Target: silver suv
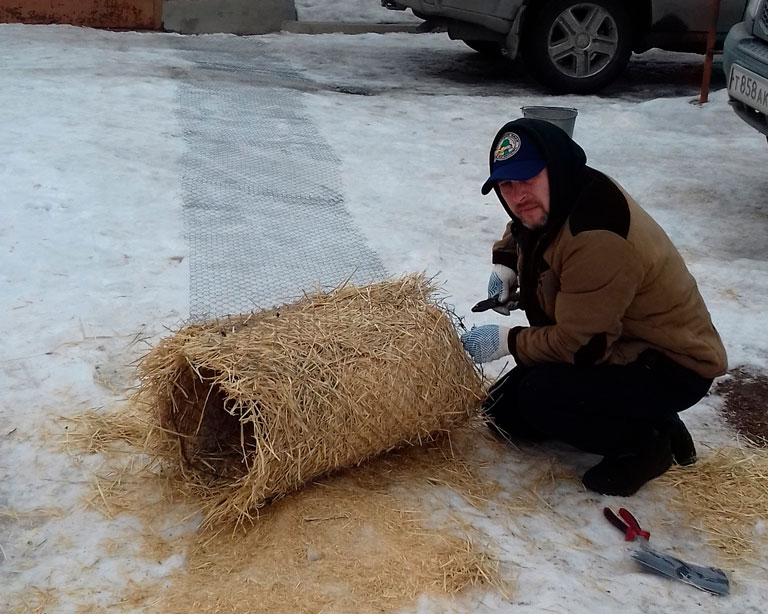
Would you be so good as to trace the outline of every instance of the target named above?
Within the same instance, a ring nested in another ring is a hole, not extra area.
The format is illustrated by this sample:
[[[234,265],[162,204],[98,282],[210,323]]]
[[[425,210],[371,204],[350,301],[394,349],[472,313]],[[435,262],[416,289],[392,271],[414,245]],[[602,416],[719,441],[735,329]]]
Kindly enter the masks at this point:
[[[625,67],[633,50],[639,52],[654,47],[675,51],[705,52],[707,32],[712,21],[712,0],[382,0],[382,5],[393,10],[411,9],[413,14],[434,26],[445,28],[450,38],[460,40],[483,54],[504,54],[513,59],[521,55],[536,77],[553,91],[560,93],[592,93],[608,85]],[[721,0],[718,23],[718,39],[721,43],[730,27],[741,19],[747,0]]]
[[[751,0],[747,8],[744,21],[733,26],[726,39],[723,52],[723,65],[727,78],[727,87],[731,104],[738,116],[750,125],[768,137],[768,2],[764,0]]]

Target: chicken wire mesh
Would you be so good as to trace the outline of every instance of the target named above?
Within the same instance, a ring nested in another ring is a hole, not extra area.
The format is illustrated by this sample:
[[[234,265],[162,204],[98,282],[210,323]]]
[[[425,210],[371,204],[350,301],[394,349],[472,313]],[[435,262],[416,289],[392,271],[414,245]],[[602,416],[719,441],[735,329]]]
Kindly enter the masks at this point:
[[[179,115],[187,147],[184,155],[182,185],[185,229],[190,251],[190,319],[195,320],[257,310],[290,301],[318,287],[331,288],[349,278],[352,283],[368,283],[385,278],[385,271],[377,255],[368,246],[345,207],[341,191],[340,162],[307,115],[300,94],[309,85],[284,62],[255,47],[252,55],[205,51],[188,49],[184,52],[197,66],[181,78]]]

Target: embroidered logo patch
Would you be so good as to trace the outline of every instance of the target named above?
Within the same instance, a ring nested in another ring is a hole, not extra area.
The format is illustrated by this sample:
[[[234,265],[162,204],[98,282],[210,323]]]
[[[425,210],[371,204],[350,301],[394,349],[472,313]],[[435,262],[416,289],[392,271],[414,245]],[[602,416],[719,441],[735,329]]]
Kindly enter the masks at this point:
[[[515,155],[519,150],[521,146],[521,140],[518,134],[511,132],[506,132],[498,143],[494,155],[495,162],[505,161]]]

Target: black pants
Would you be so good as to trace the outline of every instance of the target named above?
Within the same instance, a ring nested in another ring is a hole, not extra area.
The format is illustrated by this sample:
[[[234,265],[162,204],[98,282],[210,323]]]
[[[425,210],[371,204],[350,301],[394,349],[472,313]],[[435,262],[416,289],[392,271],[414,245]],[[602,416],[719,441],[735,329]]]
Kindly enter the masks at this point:
[[[498,428],[509,435],[537,439],[557,439],[589,452],[604,455],[632,453],[640,450],[667,420],[675,420],[677,413],[690,407],[704,397],[713,381],[679,365],[659,352],[648,350],[631,364],[583,367],[564,364],[546,364],[530,367],[517,366],[493,385],[483,408]]]

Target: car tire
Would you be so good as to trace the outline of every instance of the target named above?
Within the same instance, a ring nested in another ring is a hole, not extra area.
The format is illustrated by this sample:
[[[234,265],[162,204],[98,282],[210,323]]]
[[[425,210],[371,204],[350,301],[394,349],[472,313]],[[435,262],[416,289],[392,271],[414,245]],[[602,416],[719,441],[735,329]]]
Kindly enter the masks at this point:
[[[594,93],[612,82],[625,68],[631,54],[633,32],[629,15],[623,4],[616,0],[551,0],[533,13],[524,26],[523,53],[525,61],[537,79],[554,92],[584,94]]]
[[[502,48],[500,44],[494,41],[478,40],[464,40],[463,42],[472,49],[485,57],[494,58],[502,55]]]

